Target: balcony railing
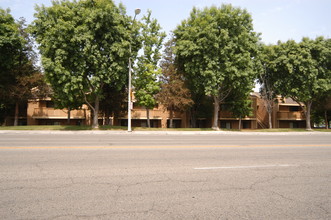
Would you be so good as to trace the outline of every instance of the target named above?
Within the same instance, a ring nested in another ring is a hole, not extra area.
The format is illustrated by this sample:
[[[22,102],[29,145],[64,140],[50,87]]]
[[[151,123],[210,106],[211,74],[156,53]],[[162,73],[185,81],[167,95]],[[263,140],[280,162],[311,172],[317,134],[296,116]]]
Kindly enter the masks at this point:
[[[44,108],[35,108],[32,117],[37,118],[67,118],[68,116],[68,110],[66,109],[62,109]],[[71,110],[70,115],[71,117],[69,118],[78,119],[83,119],[86,117],[85,110],[83,109],[81,110]]]
[[[222,118],[237,118],[235,117],[234,117],[232,112],[226,111],[220,111],[219,113],[219,117]],[[256,118],[255,113],[254,111],[251,115],[247,116],[247,118]]]
[[[147,117],[147,113],[145,109],[133,109],[132,112],[132,118],[135,119],[146,119]],[[161,119],[164,114],[166,114],[162,111],[164,110],[151,110],[150,109],[149,114],[150,119]]]
[[[301,112],[277,112],[277,118],[280,120],[304,120],[305,118],[303,113]]]

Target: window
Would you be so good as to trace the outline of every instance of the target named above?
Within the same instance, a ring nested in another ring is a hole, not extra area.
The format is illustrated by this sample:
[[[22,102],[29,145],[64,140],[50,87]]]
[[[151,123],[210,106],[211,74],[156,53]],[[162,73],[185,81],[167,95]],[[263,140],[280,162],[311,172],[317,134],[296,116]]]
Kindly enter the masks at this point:
[[[251,127],[251,121],[243,121],[243,128],[246,129],[250,129]]]
[[[289,111],[292,112],[296,111],[300,111],[300,106],[289,106]]]
[[[120,122],[121,126],[128,126],[128,120],[126,119],[121,119]]]
[[[141,121],[141,127],[143,127],[144,128],[147,127],[147,120],[146,121]],[[151,127],[152,127],[152,123],[151,123]],[[150,122],[151,122],[151,121]]]
[[[299,123],[297,122],[290,122],[290,128],[299,128]]]
[[[226,129],[231,129],[231,122],[221,121],[221,128]]]
[[[137,110],[139,109],[143,109],[145,108],[139,105],[137,104],[139,103],[133,102],[133,109]]]
[[[46,101],[46,107],[49,108],[54,108],[54,102],[52,101]]]
[[[221,111],[229,111],[230,109],[230,105],[228,104],[221,104]]]
[[[180,128],[181,126],[181,120],[177,119],[173,119],[173,128]],[[170,119],[168,119],[167,122],[167,128],[170,128]]]

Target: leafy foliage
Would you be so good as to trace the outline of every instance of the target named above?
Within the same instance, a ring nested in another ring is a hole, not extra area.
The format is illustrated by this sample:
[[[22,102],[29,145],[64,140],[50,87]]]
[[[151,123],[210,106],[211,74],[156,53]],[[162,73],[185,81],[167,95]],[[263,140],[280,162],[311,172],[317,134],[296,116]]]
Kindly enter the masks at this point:
[[[165,106],[170,112],[170,128],[174,127],[172,121],[173,117],[173,111],[182,111],[187,110],[187,108],[193,104],[190,93],[189,89],[185,85],[183,77],[179,72],[175,64],[175,57],[173,51],[175,45],[173,44],[175,43],[173,39],[170,39],[165,45],[163,60],[161,62],[162,74],[160,77],[161,85],[161,89],[157,96],[157,100]]]
[[[42,57],[42,63],[45,70],[46,77],[52,86],[55,94],[62,99],[68,100],[68,103],[76,103],[77,98],[84,99],[93,111],[94,115],[93,122],[93,127],[98,127],[98,112],[102,89],[105,84],[116,83],[119,88],[126,82],[127,62],[129,55],[130,22],[122,6],[116,6],[112,0],[98,0],[74,1],[64,0],[62,1],[53,1],[52,7],[36,6],[37,13],[35,15],[36,19],[33,24],[32,31],[37,40]],[[137,44],[134,44],[133,50],[138,51]]]
[[[135,72],[133,84],[135,89],[135,97],[139,105],[146,107],[147,113],[148,127],[150,127],[148,112],[148,110],[154,107],[156,103],[155,95],[159,92],[160,88],[160,82],[157,81],[161,73],[161,70],[158,66],[158,62],[161,57],[160,51],[162,47],[162,43],[165,36],[165,32],[161,32],[161,28],[156,19],[151,19],[151,11],[148,11],[147,15],[143,17],[142,31],[141,35],[143,40],[142,45],[143,54],[138,57],[137,67],[135,68]]]
[[[39,67],[36,67],[37,55],[33,48],[34,42],[31,36],[27,31],[26,21],[23,17],[17,22],[19,34],[21,41],[21,47],[17,51],[17,55],[15,59],[15,65],[11,69],[12,74],[15,78],[15,83],[9,87],[10,96],[13,101],[18,102],[27,101],[27,99],[37,96],[39,98],[44,97],[47,93],[46,84],[44,80],[44,76],[40,72]],[[35,89],[33,94],[31,89],[39,87],[37,94]]]
[[[314,104],[312,107],[312,121],[316,124],[325,124],[325,127],[328,129],[329,124],[328,126],[330,119],[331,121],[331,93],[329,92],[324,95],[325,96],[320,96],[320,98],[314,102]]]
[[[275,103],[277,102],[277,98],[276,97],[278,94],[275,85],[276,80],[277,82],[277,76],[271,67],[272,63],[272,62],[275,58],[275,53],[274,46],[272,45],[265,45],[261,44],[260,47],[259,59],[260,63],[260,74],[258,77],[258,81],[261,85],[260,90],[261,97],[263,100],[264,106],[268,114],[269,128],[270,129],[272,129],[273,125],[272,124],[272,114],[274,107]]]
[[[275,82],[275,86],[282,96],[290,97],[301,105],[306,116],[306,129],[309,130],[311,129],[310,119],[311,107],[314,101],[318,100],[320,96],[331,90],[331,81],[330,56],[331,48],[327,41],[323,37],[319,37],[313,40],[304,37],[300,43],[296,43],[295,41],[291,40],[284,43],[279,42],[275,49],[276,56],[272,63],[271,67],[276,74],[277,81]],[[304,106],[300,104],[304,102]]]
[[[219,103],[227,97],[232,89],[241,88],[243,82],[252,86],[256,75],[254,58],[257,52],[258,35],[253,30],[252,20],[250,14],[245,10],[239,8],[235,8],[230,5],[223,5],[219,8],[214,6],[203,10],[193,8],[190,17],[181,23],[174,32],[176,39],[176,48],[178,60],[188,77],[198,89],[200,84],[205,94],[213,96],[214,102],[214,117],[213,128],[218,129],[218,119]]]
[[[6,116],[8,111],[8,104],[10,103],[9,92],[10,94],[9,87],[14,86],[16,81],[16,77],[12,69],[16,67],[18,52],[21,47],[22,47],[22,43],[21,39],[19,35],[18,26],[11,15],[9,10],[4,10],[0,8],[0,111],[1,109],[0,118],[0,122],[2,122]]]
[[[0,100],[2,111],[6,112],[9,106],[15,104],[16,106],[14,125],[18,123],[19,104],[27,102],[28,99],[36,96],[43,97],[47,91],[45,88],[47,87],[43,76],[40,72],[39,68],[35,65],[37,56],[33,49],[33,41],[30,34],[27,31],[26,23],[24,18],[20,18],[16,23],[7,10],[7,11],[0,9],[0,21],[1,19],[0,28],[0,45],[1,51],[0,60]],[[2,119],[7,116],[9,112],[2,115]]]
[[[227,110],[231,112],[232,116],[236,118],[239,118],[239,129],[241,129],[241,122],[242,118],[248,117],[252,115],[252,101],[249,97],[249,96],[245,90],[238,90],[234,92],[233,92],[224,100],[228,107],[228,109]]]
[[[100,104],[100,110],[103,114],[105,117],[105,125],[109,125],[110,123],[110,119],[108,119],[112,116],[116,116],[114,117],[117,118],[121,115],[120,114],[126,111],[125,107],[123,104],[125,99],[127,95],[127,92],[125,86],[119,89],[116,84],[115,82],[114,85],[110,84],[104,86],[102,94],[103,100]]]

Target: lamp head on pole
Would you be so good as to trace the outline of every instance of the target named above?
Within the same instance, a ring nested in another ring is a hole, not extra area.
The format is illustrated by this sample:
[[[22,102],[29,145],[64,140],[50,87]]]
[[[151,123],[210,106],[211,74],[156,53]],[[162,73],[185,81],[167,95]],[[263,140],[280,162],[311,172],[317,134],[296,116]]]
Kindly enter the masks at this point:
[[[137,8],[136,10],[135,8],[135,15],[136,15],[140,14],[141,10],[142,9]]]

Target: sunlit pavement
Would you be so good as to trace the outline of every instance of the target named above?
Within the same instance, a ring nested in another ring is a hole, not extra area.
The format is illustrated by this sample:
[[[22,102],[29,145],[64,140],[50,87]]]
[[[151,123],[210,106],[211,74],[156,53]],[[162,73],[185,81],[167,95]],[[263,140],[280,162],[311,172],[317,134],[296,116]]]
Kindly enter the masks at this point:
[[[211,134],[182,135],[136,134],[100,132],[96,133],[81,132],[1,132],[0,137],[0,219],[330,219],[331,203],[330,199],[331,189],[331,142],[329,133],[297,134],[253,134],[239,135],[231,133],[217,135]]]

